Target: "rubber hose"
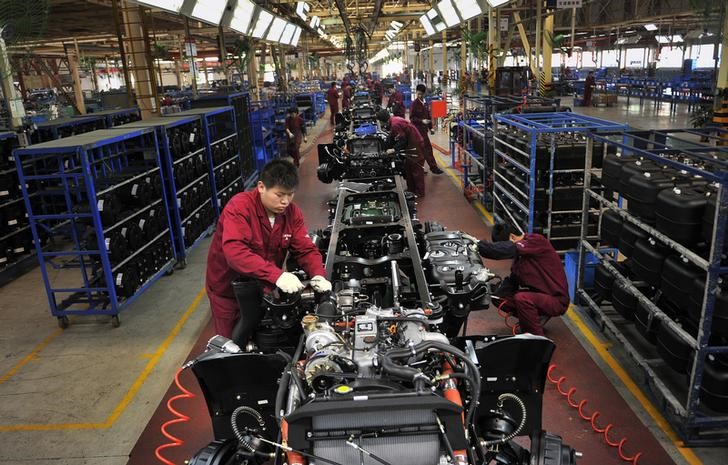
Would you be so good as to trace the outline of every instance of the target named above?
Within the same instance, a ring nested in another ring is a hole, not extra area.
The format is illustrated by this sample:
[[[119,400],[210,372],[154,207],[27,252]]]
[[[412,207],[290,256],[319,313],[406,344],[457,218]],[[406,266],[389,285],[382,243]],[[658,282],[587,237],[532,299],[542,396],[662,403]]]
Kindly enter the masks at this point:
[[[284,370],[277,392],[275,402],[275,413],[276,419],[280,421],[282,417],[280,413],[283,409],[283,404],[288,393],[288,388],[294,363],[299,359],[303,350],[305,335],[301,334],[300,339],[293,357],[289,362],[287,367]]]
[[[504,393],[498,396],[498,404],[500,408],[505,399],[510,399],[517,403],[521,409],[522,417],[521,421],[517,428],[510,434],[500,439],[485,441],[481,441],[481,445],[485,447],[497,444],[501,444],[509,441],[517,436],[525,426],[527,418],[527,410],[523,401],[516,395],[509,393]]]
[[[241,433],[237,424],[237,418],[240,413],[246,413],[254,418],[262,429],[265,425],[265,422],[259,412],[247,406],[240,406],[234,410],[231,416],[231,424],[233,431],[241,446],[250,453],[256,453],[255,447],[247,441],[242,433]]]
[[[397,365],[393,360],[408,358],[413,355],[413,350],[415,354],[421,354],[432,348],[451,354],[462,360],[468,368],[469,374],[468,380],[471,384],[472,392],[472,399],[468,406],[466,417],[466,424],[470,426],[480,397],[481,384],[479,370],[466,354],[451,345],[434,341],[426,341],[416,345],[410,349],[397,349],[386,352],[381,357],[382,365],[382,369],[387,372],[396,377],[404,378],[406,380],[414,382],[416,376],[421,371]]]

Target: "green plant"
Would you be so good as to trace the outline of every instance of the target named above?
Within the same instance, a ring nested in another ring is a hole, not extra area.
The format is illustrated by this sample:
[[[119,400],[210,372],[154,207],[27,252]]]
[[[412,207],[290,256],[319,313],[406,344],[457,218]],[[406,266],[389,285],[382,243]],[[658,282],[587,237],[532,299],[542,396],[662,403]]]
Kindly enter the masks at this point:
[[[471,32],[466,26],[461,28],[463,42],[464,40],[471,54],[481,63],[484,59],[487,48],[487,31]]]
[[[236,40],[233,46],[234,48],[232,59],[228,63],[228,67],[232,67],[236,68],[241,76],[243,76],[245,72],[251,56],[252,46],[252,42],[249,38],[245,37]]]
[[[158,43],[154,43],[151,51],[153,59],[165,60],[169,59],[169,50],[167,46]]]

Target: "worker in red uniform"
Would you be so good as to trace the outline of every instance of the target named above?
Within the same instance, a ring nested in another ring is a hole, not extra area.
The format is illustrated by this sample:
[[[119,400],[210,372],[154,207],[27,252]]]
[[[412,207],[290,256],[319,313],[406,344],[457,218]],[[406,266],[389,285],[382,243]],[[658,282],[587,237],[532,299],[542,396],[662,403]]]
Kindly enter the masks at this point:
[[[303,119],[300,115],[297,107],[291,107],[288,112],[288,116],[285,121],[285,129],[288,137],[287,144],[287,155],[293,159],[293,163],[297,168],[300,164],[300,146],[302,141],[307,142],[305,121]]]
[[[352,89],[350,84],[347,80],[343,85],[342,90],[342,108],[345,110],[351,107],[351,103]]]
[[[404,99],[403,94],[398,91],[394,85],[390,90],[388,101],[388,107],[387,107],[392,115],[403,118],[405,117],[405,112]]]
[[[329,105],[331,114],[330,115],[330,124],[333,125],[335,124],[335,116],[339,111],[339,94],[336,88],[336,83],[332,81],[330,88],[326,94],[326,99]]]
[[[383,85],[379,79],[376,79],[373,84],[374,97],[373,101],[376,105],[381,107],[384,93]]]
[[[419,131],[424,143],[424,158],[433,174],[440,174],[444,172],[438,167],[433,152],[433,150],[428,133],[433,129],[431,113],[424,100],[427,87],[423,84],[419,84],[416,89],[416,98],[412,103],[410,110],[410,120]]]
[[[568,293],[566,276],[560,258],[547,238],[540,234],[522,234],[506,224],[495,224],[492,234],[493,242],[479,241],[471,236],[467,237],[477,242],[477,248],[480,255],[486,258],[499,260],[506,259],[514,259],[510,277],[506,279],[501,289],[508,288],[497,293],[501,301],[498,307],[503,311],[516,314],[522,332],[538,335],[544,335],[541,319],[562,315],[567,311],[570,300]]]
[[[583,106],[589,107],[592,106],[592,97],[593,91],[596,86],[595,76],[593,71],[589,71],[588,75],[585,81],[584,90],[584,97]]]
[[[296,261],[311,278],[310,284],[317,293],[331,291],[331,284],[326,279],[321,254],[308,235],[301,211],[292,201],[298,182],[298,172],[291,162],[279,159],[268,163],[263,169],[255,189],[235,195],[227,204],[220,215],[208,254],[206,274],[206,288],[217,334],[230,338],[239,319],[261,319],[262,315],[242,315],[235,297],[232,282],[241,276],[259,281],[267,291],[277,287],[285,293],[297,293],[305,287],[295,274],[281,270],[286,253],[290,252]],[[248,335],[239,344],[247,342]],[[251,327],[258,327],[255,320]]]
[[[391,116],[387,110],[382,109],[378,111],[376,116],[383,128],[389,131],[388,145],[392,148],[387,149],[387,153],[392,154],[398,151],[405,151],[404,175],[407,185],[407,189],[419,197],[425,197],[424,160],[424,143],[420,134],[416,127],[410,122],[401,117]]]

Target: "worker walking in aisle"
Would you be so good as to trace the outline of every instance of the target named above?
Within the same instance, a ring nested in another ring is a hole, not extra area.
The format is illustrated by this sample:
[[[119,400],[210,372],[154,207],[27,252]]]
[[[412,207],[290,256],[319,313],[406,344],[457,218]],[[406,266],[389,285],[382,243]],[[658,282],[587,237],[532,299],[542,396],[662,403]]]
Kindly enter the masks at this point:
[[[291,107],[288,112],[288,116],[285,121],[285,129],[288,137],[287,144],[287,155],[292,158],[295,166],[299,168],[300,162],[300,148],[301,142],[307,142],[306,131],[306,123],[300,115],[297,107]]]
[[[333,125],[335,124],[335,116],[339,111],[339,94],[336,88],[336,83],[332,81],[330,88],[326,94],[326,99],[329,105],[330,111],[330,124]]]
[[[387,153],[392,154],[398,151],[405,151],[404,175],[407,185],[407,189],[419,197],[425,197],[424,160],[424,143],[418,129],[410,122],[401,117],[391,116],[387,110],[382,109],[377,112],[376,116],[383,128],[389,131],[388,144],[391,148],[387,149]]]
[[[343,110],[348,110],[351,106],[352,89],[349,81],[345,81],[342,88],[342,106]]]
[[[412,103],[410,110],[410,120],[418,130],[423,139],[424,149],[424,158],[433,174],[440,174],[444,172],[438,167],[433,152],[433,150],[428,133],[433,129],[431,113],[424,100],[427,87],[423,84],[419,84],[416,89],[416,98]]]
[[[383,85],[379,79],[376,79],[373,84],[374,99],[373,100],[377,106],[381,107],[383,100],[384,90]]]
[[[480,241],[471,236],[467,236],[477,243],[478,252],[483,257],[497,260],[514,259],[510,274],[496,294],[501,300],[498,306],[503,311],[516,314],[522,332],[538,335],[544,334],[541,318],[548,318],[562,315],[567,311],[570,301],[567,288],[567,280],[560,258],[547,238],[540,234],[522,234],[506,224],[495,224],[492,233],[492,242]]]
[[[263,314],[241,315],[240,308],[233,289],[233,281],[241,277],[250,279],[256,285],[261,284],[265,290],[271,290],[275,287],[286,293],[297,293],[305,287],[296,275],[282,269],[285,256],[289,252],[308,275],[313,277],[310,282],[316,292],[331,291],[331,283],[326,280],[321,254],[308,235],[301,210],[292,201],[299,180],[297,170],[292,163],[280,159],[269,162],[263,169],[255,189],[235,195],[227,204],[220,215],[208,254],[206,273],[206,286],[216,333],[231,339],[239,319],[247,328],[236,342],[244,347]]]
[[[593,91],[596,86],[595,76],[593,71],[589,71],[588,75],[585,81],[584,92],[584,97],[583,106],[590,107],[592,106],[592,97]]]
[[[403,94],[396,89],[396,86],[393,86],[390,90],[387,107],[390,113],[394,116],[404,118],[406,110],[404,104],[404,99]]]

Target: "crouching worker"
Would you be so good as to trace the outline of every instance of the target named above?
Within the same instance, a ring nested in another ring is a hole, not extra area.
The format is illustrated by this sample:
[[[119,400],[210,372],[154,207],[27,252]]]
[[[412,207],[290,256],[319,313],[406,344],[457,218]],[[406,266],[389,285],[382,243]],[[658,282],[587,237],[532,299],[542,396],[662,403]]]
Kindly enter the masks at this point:
[[[294,274],[282,270],[284,259],[288,252],[311,278],[311,286],[318,292],[331,291],[331,283],[326,280],[321,254],[308,235],[301,210],[292,201],[299,180],[297,170],[292,163],[280,159],[269,162],[263,169],[255,189],[235,195],[227,204],[220,215],[208,254],[206,274],[206,287],[216,332],[220,335],[231,338],[243,348],[263,316],[259,305],[246,305],[242,315],[233,287],[233,283],[247,285],[250,295],[259,300],[263,290],[270,291],[277,287],[284,293],[297,293],[305,287]]]
[[[498,293],[501,301],[496,303],[501,310],[517,315],[521,332],[544,335],[542,319],[563,315],[567,311],[570,301],[568,293],[566,276],[560,258],[547,238],[539,234],[522,234],[506,224],[495,224],[492,233],[492,242],[477,241],[478,253],[485,258],[498,260],[514,259],[510,277],[506,280]]]

